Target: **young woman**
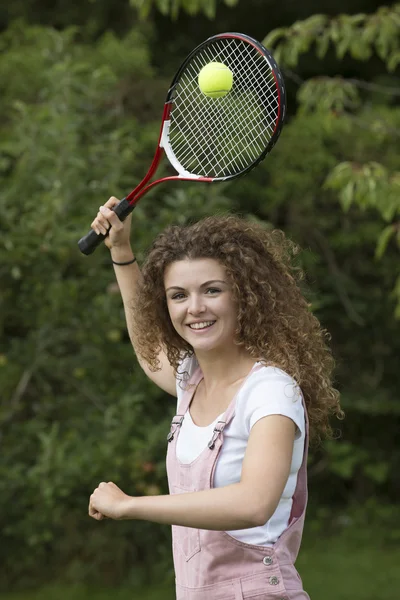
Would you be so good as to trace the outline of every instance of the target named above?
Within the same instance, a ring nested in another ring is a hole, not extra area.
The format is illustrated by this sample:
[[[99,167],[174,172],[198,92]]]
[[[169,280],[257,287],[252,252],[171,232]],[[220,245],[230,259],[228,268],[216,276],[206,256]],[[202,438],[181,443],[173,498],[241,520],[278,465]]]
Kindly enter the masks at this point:
[[[168,434],[167,469],[170,495],[131,497],[112,482],[101,482],[90,498],[89,515],[96,519],[141,519],[172,525],[177,600],[308,600],[294,565],[300,547],[307,500],[307,457],[309,437],[317,441],[332,434],[328,421],[330,414],[342,416],[338,394],[330,382],[333,360],[325,344],[326,334],[304,299],[297,283],[300,273],[290,261],[297,248],[279,231],[271,232],[235,216],[210,217],[186,227],[170,227],[156,238],[140,273],[130,246],[130,217],[123,225],[110,209],[119,201],[113,197],[100,210],[91,227],[100,234],[113,226],[107,241],[123,300],[131,340],[141,367],[155,383],[177,399],[177,411]]]

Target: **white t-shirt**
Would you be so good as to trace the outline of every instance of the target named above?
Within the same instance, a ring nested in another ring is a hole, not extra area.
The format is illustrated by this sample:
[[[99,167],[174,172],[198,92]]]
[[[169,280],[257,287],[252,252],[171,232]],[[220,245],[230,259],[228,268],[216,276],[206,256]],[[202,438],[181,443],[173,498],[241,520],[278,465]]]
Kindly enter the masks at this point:
[[[240,482],[242,464],[251,428],[260,419],[268,415],[277,414],[284,415],[292,419],[297,426],[293,450],[290,472],[286,485],[276,510],[270,519],[262,526],[227,532],[244,543],[266,546],[274,544],[287,527],[292,507],[292,499],[297,481],[297,475],[303,460],[305,428],[305,418],[300,389],[296,382],[286,372],[274,367],[264,367],[251,373],[238,392],[236,398],[235,415],[229,424],[224,429],[224,440],[217,462],[214,475],[213,487],[221,487]],[[204,428],[195,425],[188,410],[181,426],[176,448],[177,457],[183,464],[190,464],[204,450],[211,438],[216,423],[222,414],[212,423]],[[193,356],[182,362],[179,372],[187,371],[190,377],[199,365]],[[177,401],[178,408],[184,392],[184,383],[177,380]]]

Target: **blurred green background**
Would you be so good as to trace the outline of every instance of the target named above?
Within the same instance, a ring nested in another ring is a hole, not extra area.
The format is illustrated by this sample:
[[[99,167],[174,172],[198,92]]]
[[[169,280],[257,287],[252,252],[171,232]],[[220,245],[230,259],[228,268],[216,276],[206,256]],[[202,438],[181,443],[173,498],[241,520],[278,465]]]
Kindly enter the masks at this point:
[[[331,345],[337,362],[336,379],[347,419],[332,424],[341,436],[311,451],[309,466],[309,504],[304,539],[297,566],[312,600],[392,600],[400,586],[400,448],[399,444],[400,194],[399,146],[400,136],[400,5],[361,0],[310,0],[300,3],[289,0],[101,0],[77,3],[64,0],[15,0],[0,6],[0,478],[0,599],[5,600],[173,598],[170,528],[143,522],[95,522],[87,517],[88,497],[100,480],[113,480],[131,495],[166,493],[165,448],[174,401],[146,379],[134,359],[107,250],[103,247],[90,257],[81,255],[76,245],[101,205],[112,195],[123,197],[145,174],[157,142],[163,103],[172,76],[189,51],[208,36],[225,31],[243,31],[269,46],[283,71],[288,91],[288,119],[275,151],[251,174],[231,184],[164,184],[147,196],[134,212],[132,242],[140,262],[153,237],[167,225],[230,210],[284,231],[304,249],[299,261],[307,273],[303,288],[316,315],[332,335]]]

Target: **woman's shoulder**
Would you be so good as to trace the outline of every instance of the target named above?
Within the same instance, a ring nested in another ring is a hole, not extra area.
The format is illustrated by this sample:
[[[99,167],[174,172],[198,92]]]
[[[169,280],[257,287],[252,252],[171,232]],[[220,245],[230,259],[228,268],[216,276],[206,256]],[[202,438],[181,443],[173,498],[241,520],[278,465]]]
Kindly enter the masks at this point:
[[[236,401],[236,412],[243,423],[250,429],[259,418],[273,414],[280,414],[290,417],[298,426],[300,431],[304,430],[304,409],[300,387],[293,377],[282,369],[274,366],[269,366],[258,363],[242,387]]]
[[[293,377],[283,369],[276,366],[266,365],[261,362],[258,362],[246,382],[248,384],[248,388],[250,389],[256,386],[265,385],[266,387],[276,385],[286,386],[290,385],[300,391],[300,387]]]

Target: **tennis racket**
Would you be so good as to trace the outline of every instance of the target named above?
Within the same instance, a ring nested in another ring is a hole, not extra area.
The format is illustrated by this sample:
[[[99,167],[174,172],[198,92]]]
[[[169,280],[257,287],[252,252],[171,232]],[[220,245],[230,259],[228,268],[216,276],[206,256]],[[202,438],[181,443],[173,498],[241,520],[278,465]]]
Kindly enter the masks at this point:
[[[283,77],[270,52],[258,41],[242,33],[224,33],[210,37],[191,52],[179,68],[169,88],[164,108],[157,150],[147,174],[139,184],[113,209],[122,222],[135,207],[140,198],[160,182],[181,180],[205,182],[226,181],[240,176],[250,171],[271,151],[280,135],[286,112],[286,95]],[[233,87],[224,97],[212,98],[202,93],[198,84],[198,75],[202,68],[211,62],[220,62],[227,66],[233,74]],[[92,230],[78,242],[79,249],[86,255],[91,254],[106,236]],[[164,153],[178,174],[164,177],[149,183],[155,173]]]

